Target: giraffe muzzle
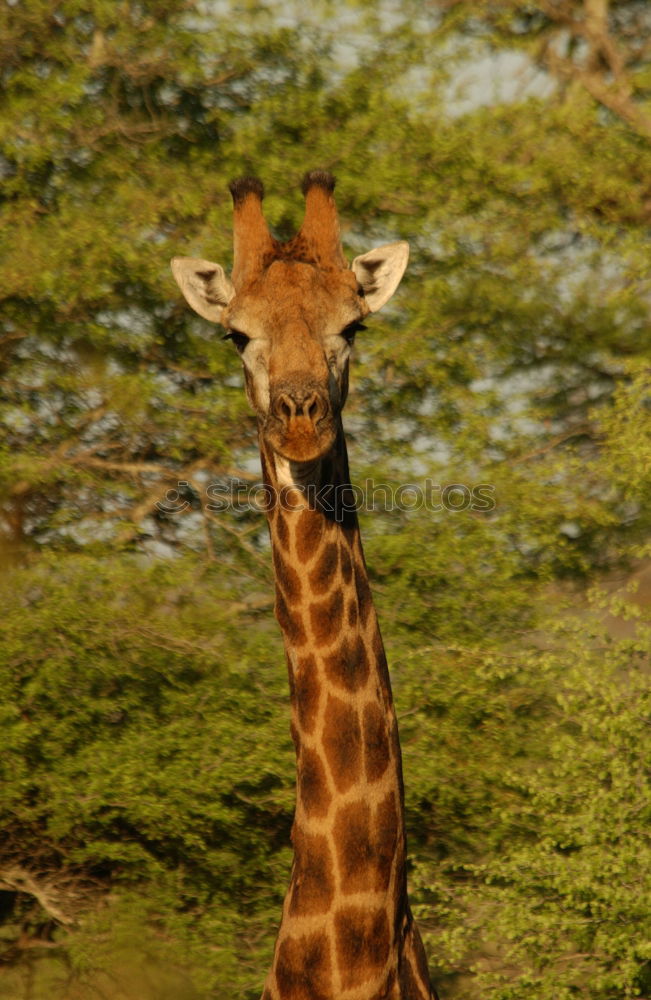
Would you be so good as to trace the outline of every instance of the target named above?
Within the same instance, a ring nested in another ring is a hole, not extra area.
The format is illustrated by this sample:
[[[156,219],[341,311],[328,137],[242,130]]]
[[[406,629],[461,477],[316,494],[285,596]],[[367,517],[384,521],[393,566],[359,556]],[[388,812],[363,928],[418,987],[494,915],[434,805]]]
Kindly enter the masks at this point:
[[[329,398],[318,387],[310,386],[280,385],[272,390],[269,413],[266,423],[266,435],[275,451],[291,461],[312,461],[324,455],[333,445],[337,433]]]

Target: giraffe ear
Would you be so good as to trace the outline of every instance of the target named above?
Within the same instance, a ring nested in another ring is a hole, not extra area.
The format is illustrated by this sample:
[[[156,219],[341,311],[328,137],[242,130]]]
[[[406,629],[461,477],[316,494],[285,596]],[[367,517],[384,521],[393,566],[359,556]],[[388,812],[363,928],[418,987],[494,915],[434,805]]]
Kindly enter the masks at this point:
[[[224,307],[230,302],[235,293],[233,285],[220,265],[201,259],[176,257],[171,260],[172,272],[188,304],[202,317],[213,322],[220,322]]]
[[[364,291],[365,300],[371,312],[379,310],[390,298],[396,290],[406,268],[409,254],[409,244],[403,240],[373,249],[365,254],[354,259],[351,266],[359,283]]]

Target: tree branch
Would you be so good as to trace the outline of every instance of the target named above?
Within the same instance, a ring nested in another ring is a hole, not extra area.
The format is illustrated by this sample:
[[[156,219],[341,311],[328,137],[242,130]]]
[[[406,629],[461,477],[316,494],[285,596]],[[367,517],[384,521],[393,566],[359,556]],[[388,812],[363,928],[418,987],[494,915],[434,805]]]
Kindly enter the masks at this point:
[[[40,906],[53,920],[65,926],[72,926],[75,921],[61,906],[59,897],[60,893],[53,885],[44,880],[39,880],[27,870],[19,866],[8,868],[0,869],[0,889],[4,891],[22,893],[32,896]]]

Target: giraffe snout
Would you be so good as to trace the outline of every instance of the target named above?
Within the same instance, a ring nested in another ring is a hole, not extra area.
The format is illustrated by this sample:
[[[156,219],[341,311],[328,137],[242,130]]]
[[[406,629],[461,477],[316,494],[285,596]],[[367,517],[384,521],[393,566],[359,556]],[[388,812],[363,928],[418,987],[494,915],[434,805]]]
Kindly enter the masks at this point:
[[[297,461],[310,461],[325,453],[333,444],[335,433],[335,423],[329,398],[320,388],[313,385],[300,385],[286,383],[272,387],[269,416],[267,423],[267,433],[273,448],[285,457]]]
[[[329,407],[327,402],[320,393],[315,390],[298,390],[280,392],[272,401],[272,409],[275,416],[284,423],[288,424],[293,419],[297,417],[305,417],[314,425],[327,414]]]

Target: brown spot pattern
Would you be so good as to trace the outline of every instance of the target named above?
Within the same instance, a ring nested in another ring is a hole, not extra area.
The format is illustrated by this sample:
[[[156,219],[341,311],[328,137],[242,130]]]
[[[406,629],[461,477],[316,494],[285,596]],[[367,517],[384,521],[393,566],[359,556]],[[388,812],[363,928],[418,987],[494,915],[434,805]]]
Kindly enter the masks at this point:
[[[292,615],[289,610],[283,595],[278,589],[276,593],[275,611],[276,617],[283,632],[290,642],[292,646],[300,646],[306,644],[307,638],[301,620],[297,615]]]
[[[336,590],[331,596],[320,602],[316,602],[310,606],[310,621],[316,642],[320,644],[326,644],[336,637],[341,628],[343,609],[343,596],[340,590]]]
[[[313,933],[298,938],[288,937],[279,943],[276,964],[276,979],[281,996],[289,997],[293,1000],[328,1000],[331,996],[331,965],[328,939],[325,933]]]
[[[289,654],[286,649],[286,660],[288,671],[288,676],[290,696],[290,700],[293,701],[294,699],[294,680],[292,662]]]
[[[313,557],[320,545],[325,522],[322,513],[307,508],[300,513],[296,526],[296,552],[298,559],[301,563],[308,563]]]
[[[390,744],[386,718],[379,706],[375,702],[365,706],[363,721],[365,769],[367,781],[372,782],[379,780],[384,774],[389,764],[390,758]]]
[[[366,572],[362,565],[358,564],[355,575],[360,619],[364,627],[366,626],[370,612],[372,608],[372,597],[368,580],[366,576]]]
[[[316,662],[314,656],[310,655],[306,657],[299,658],[292,685],[292,695],[295,701],[299,722],[305,733],[309,734],[313,731],[319,707],[320,687],[317,675]]]
[[[320,555],[318,563],[309,575],[309,583],[312,590],[315,595],[319,595],[327,592],[337,571],[338,565],[338,547],[336,542],[328,542],[324,547]]]
[[[340,545],[341,575],[346,584],[350,584],[353,576],[353,568],[351,556],[349,548],[343,541]]]
[[[301,592],[301,585],[299,576],[292,566],[288,564],[282,556],[278,548],[274,546],[272,551],[276,580],[280,583],[287,601],[291,606],[299,600]]]
[[[274,527],[275,529],[275,536],[280,546],[285,552],[289,552],[290,542],[289,532],[285,515],[278,509],[278,516],[276,519]]]
[[[286,256],[292,259],[305,260],[312,262],[313,258],[308,255],[308,245],[306,240],[301,234],[297,234],[281,248]]]
[[[360,779],[362,766],[361,727],[356,709],[330,694],[325,711],[325,731],[323,743],[328,765],[337,789],[343,793]]]
[[[358,618],[358,610],[356,598],[351,598],[348,603],[347,612],[348,627],[352,629],[357,628]]]
[[[365,685],[369,675],[369,664],[365,646],[360,636],[356,636],[350,641],[344,638],[339,647],[332,653],[324,658],[324,664],[327,676],[331,681],[352,693],[360,689]]]
[[[341,908],[335,915],[335,928],[337,956],[341,977],[341,985],[344,990],[359,986],[373,976],[377,976],[388,959],[391,945],[390,931],[387,916],[384,910],[371,910],[367,908],[349,906]]]
[[[402,760],[397,721],[393,712],[393,716],[391,724],[390,735],[390,742],[394,759],[396,763],[401,797],[404,798],[404,782],[402,770]]]
[[[400,834],[400,819],[396,799],[394,792],[389,792],[385,798],[377,806],[375,812],[375,830],[377,839],[376,848],[377,852],[378,888],[388,889],[392,866],[398,847],[398,838]]]
[[[327,839],[324,835],[312,835],[297,831],[294,839],[295,863],[290,904],[291,915],[304,915],[309,916],[327,913],[331,906],[334,895],[334,885],[332,860]]]
[[[308,815],[315,817],[323,817],[327,814],[331,799],[331,795],[328,786],[325,769],[318,755],[313,750],[304,749],[301,754],[298,770],[298,794]]]
[[[348,894],[369,889],[386,892],[390,884],[393,861],[397,845],[398,829],[398,816],[395,806],[395,798],[392,793],[378,807],[373,814],[370,806],[361,801],[344,806],[338,812],[333,831],[335,840],[343,893]]]
[[[373,636],[373,653],[375,661],[385,697],[391,703],[391,691],[389,671],[385,652],[380,632],[378,627]]]
[[[333,830],[341,881],[341,890],[344,895],[374,887],[374,850],[371,833],[371,808],[364,802],[355,802],[341,807],[337,814]]]

